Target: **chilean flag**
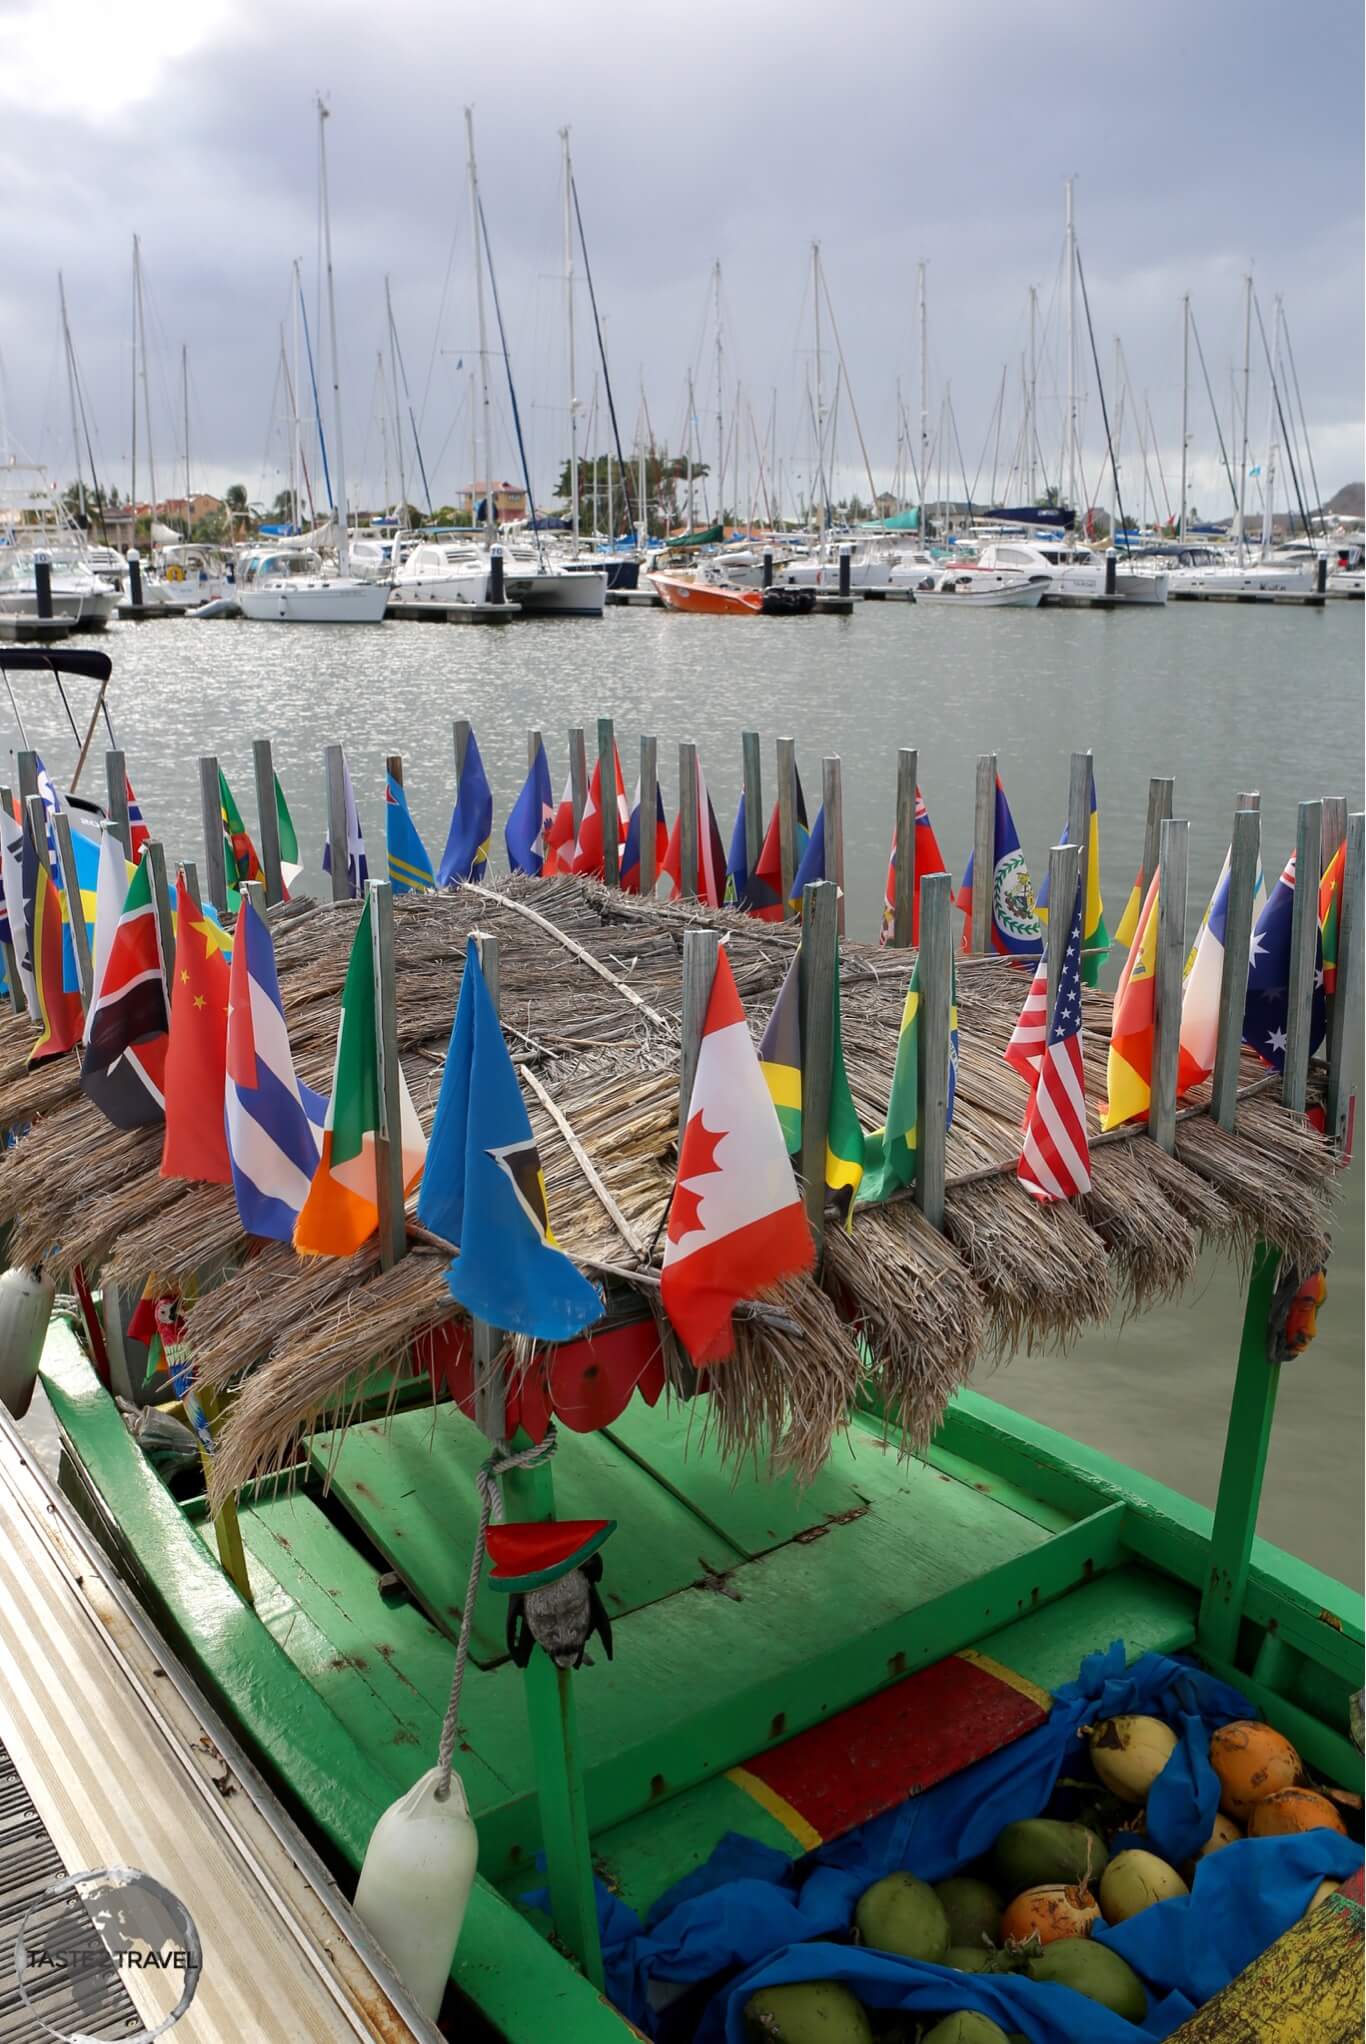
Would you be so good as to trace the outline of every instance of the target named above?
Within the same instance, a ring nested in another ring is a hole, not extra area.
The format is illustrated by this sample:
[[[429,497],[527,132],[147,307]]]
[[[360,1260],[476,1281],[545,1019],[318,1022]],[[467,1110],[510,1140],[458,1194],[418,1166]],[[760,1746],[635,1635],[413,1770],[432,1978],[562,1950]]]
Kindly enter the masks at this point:
[[[784,1279],[812,1269],[815,1252],[780,1124],[755,1051],[725,949],[717,959],[670,1212],[662,1275],[662,1299],[667,1316],[695,1365],[722,1363],[735,1352],[732,1311],[737,1303],[761,1296]]]

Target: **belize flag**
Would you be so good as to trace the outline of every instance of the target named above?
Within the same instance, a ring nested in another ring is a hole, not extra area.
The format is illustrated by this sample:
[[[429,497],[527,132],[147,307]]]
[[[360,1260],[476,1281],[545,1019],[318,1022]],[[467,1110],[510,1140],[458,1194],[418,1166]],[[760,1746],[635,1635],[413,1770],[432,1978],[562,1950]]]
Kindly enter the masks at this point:
[[[267,926],[247,898],[239,913],[230,972],[224,1114],[232,1181],[243,1229],[249,1234],[289,1242],[319,1161],[327,1102],[296,1078],[285,1022],[271,937]]]
[[[1253,931],[1242,1039],[1264,1062],[1283,1072],[1288,1030],[1290,964],[1295,885],[1295,856],[1293,852]],[[1315,912],[1315,968],[1310,1027],[1310,1055],[1320,1047],[1325,1033],[1325,1004],[1321,933]]]
[[[620,865],[620,887],[623,892],[638,895],[640,891],[641,871],[641,788],[638,780]],[[669,834],[661,788],[655,780],[655,873],[657,880],[667,851]]]
[[[1038,960],[1043,950],[1042,930],[1034,908],[1034,894],[1018,836],[999,774],[996,780],[994,829],[994,865],[991,900],[991,944],[1003,956]],[[974,857],[970,854],[956,902],[965,915],[961,949],[966,955],[971,949],[974,876]]]

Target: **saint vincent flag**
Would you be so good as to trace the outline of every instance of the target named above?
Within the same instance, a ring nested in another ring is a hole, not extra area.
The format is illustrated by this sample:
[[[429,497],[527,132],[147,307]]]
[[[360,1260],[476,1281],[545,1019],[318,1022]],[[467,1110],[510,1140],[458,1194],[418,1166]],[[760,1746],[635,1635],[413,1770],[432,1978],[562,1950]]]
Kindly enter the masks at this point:
[[[784,980],[759,1047],[760,1066],[782,1128],[789,1155],[800,1156],[802,1140],[802,1036],[800,1014],[800,945]],[[826,1196],[833,1202],[846,1229],[852,1225],[852,1207],[864,1172],[865,1140],[853,1099],[842,1052],[837,960],[834,995],[831,1084],[825,1163]]]
[[[166,1126],[161,1167],[162,1177],[231,1185],[232,1179],[224,1123],[230,943],[222,928],[196,905],[181,878],[177,888],[177,946],[164,1083]]]
[[[28,1056],[30,1068],[72,1049],[80,1040],[84,1018],[80,995],[66,990],[63,983],[62,952],[63,926],[61,902],[45,854],[36,859],[33,920],[32,966],[41,1031]]]
[[[259,859],[225,775],[219,767],[219,792],[228,885],[238,889],[245,882],[260,880],[263,876]]]
[[[1101,885],[1098,809],[1095,781],[1091,776],[1089,823],[1086,857],[1086,899],[1084,909],[1082,976],[1085,985],[1092,988],[1098,985],[1100,970],[1111,943],[1110,935],[1104,921]],[[1036,919],[1045,926],[1048,920],[1049,876],[1045,871],[1034,905]],[[1068,829],[1065,823],[1059,843],[1069,843]]]
[[[433,889],[437,884],[431,861],[411,816],[402,784],[391,774],[386,778],[386,837],[388,876],[395,894],[416,889]]]
[[[378,1226],[375,1141],[381,1131],[382,1103],[380,1092],[371,905],[368,897],[354,937],[343,993],[332,1088],[324,1129],[321,1158],[294,1231],[294,1246],[302,1252],[346,1256],[360,1248]],[[399,1081],[404,1193],[408,1193],[421,1175],[427,1144],[400,1070]]]

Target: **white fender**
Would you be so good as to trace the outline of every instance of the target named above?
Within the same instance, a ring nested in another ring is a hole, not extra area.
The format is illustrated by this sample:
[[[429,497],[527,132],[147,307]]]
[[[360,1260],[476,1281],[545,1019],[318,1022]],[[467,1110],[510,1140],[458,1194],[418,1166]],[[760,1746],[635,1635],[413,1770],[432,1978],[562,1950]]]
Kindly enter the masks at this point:
[[[476,1872],[478,1840],[461,1779],[453,1773],[446,1801],[437,1800],[438,1769],[432,1768],[382,1814],[369,1840],[355,1897],[355,1911],[380,1942],[417,2003],[434,2021],[442,2000]]]
[[[15,1419],[22,1419],[29,1409],[55,1296],[54,1283],[40,1271],[13,1267],[0,1275],[0,1398]]]

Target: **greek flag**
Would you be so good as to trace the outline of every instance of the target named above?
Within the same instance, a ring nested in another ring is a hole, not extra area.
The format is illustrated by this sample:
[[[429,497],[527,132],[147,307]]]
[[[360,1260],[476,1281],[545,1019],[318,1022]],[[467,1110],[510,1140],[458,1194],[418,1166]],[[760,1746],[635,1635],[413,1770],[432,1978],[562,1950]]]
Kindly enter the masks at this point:
[[[226,1136],[234,1190],[243,1227],[247,1233],[289,1242],[319,1161],[326,1102],[296,1078],[285,1023],[271,938],[266,923],[244,898],[234,943],[229,991],[225,1101]]]

